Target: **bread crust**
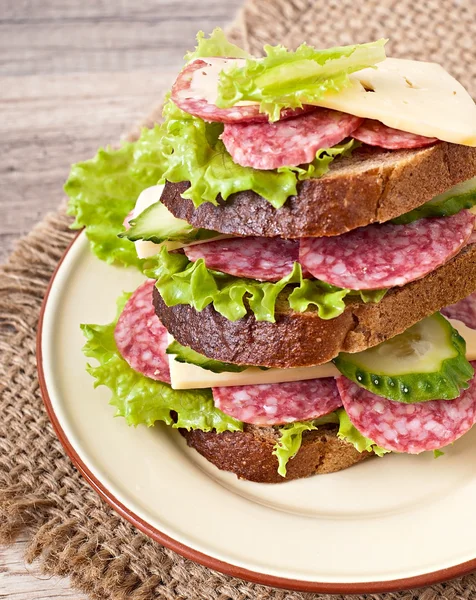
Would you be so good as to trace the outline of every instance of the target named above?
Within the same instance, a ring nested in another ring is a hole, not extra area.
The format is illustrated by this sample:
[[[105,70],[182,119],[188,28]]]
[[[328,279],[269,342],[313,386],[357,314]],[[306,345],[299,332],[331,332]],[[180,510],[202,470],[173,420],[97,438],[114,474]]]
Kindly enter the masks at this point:
[[[295,457],[288,462],[286,479],[278,474],[278,459],[272,454],[278,437],[277,431],[270,427],[263,428],[245,424],[243,432],[227,432],[219,433],[196,430],[179,430],[189,445],[220,469],[233,472],[239,478],[261,483],[280,483],[317,474],[331,473],[345,469],[374,455],[368,452],[358,452],[350,443],[340,440],[337,436],[338,426],[325,426],[315,431],[304,432],[301,447]]]
[[[328,362],[340,352],[358,352],[375,345],[404,331],[415,323],[439,310],[464,298],[476,290],[476,244],[470,244],[451,260],[425,277],[399,288],[392,288],[379,303],[364,304],[360,299],[349,301],[344,312],[337,318],[329,320],[320,319],[314,306],[304,313],[293,312],[286,300],[289,288],[281,294],[276,304],[276,323],[256,321],[250,310],[241,320],[231,322],[221,315],[210,305],[200,312],[187,305],[167,307],[156,288],[153,296],[156,313],[172,336],[179,342],[210,358],[238,364],[285,368],[316,365]]]
[[[192,201],[183,199],[181,195],[189,186],[189,182],[173,183],[167,182],[161,200],[176,217],[186,220],[195,227],[241,236],[253,236],[297,238],[308,236],[316,237],[337,235],[374,222],[384,222],[412,210],[458,183],[476,176],[476,148],[441,142],[423,149],[391,151],[364,146],[355,151],[351,157],[337,159],[331,165],[330,172],[321,178],[306,180],[299,184],[298,195],[289,198],[281,209],[276,209],[266,200],[254,192],[246,191],[234,194],[224,201],[218,196],[218,207],[207,202],[195,209]]]

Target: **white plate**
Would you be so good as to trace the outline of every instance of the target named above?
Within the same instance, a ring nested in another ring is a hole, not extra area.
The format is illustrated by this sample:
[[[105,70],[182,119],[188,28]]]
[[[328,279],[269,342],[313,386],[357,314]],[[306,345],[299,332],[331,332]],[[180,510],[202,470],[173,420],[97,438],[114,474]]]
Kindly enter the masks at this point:
[[[476,428],[435,460],[431,453],[418,456],[393,455],[368,461],[341,472],[275,485],[240,481],[232,474],[220,471],[187,446],[178,432],[164,426],[129,428],[122,418],[113,419],[114,409],[108,405],[110,394],[106,387],[93,390],[91,377],[85,371],[86,360],[81,351],[84,342],[79,323],[110,323],[115,313],[115,300],[122,291],[131,291],[143,280],[137,271],[112,267],[91,256],[85,236],[81,234],[66,254],[55,275],[45,302],[39,333],[39,371],[45,403],[58,434],[69,455],[91,484],[122,514],[150,536],[190,558],[224,572],[274,586],[321,592],[374,592],[428,584],[476,569],[476,468]]]

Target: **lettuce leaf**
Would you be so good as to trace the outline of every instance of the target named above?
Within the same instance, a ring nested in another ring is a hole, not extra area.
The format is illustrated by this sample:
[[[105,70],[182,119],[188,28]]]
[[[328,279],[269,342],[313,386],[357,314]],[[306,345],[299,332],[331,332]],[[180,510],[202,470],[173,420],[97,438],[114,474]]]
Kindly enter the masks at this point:
[[[195,365],[214,373],[231,372],[241,372],[248,368],[248,366],[239,365],[223,362],[209,358],[193,350],[192,348],[185,346],[174,340],[168,347],[166,353],[172,356],[170,357],[178,362]]]
[[[323,319],[331,319],[340,315],[345,309],[344,298],[349,294],[349,290],[336,287],[318,280],[303,279],[300,263],[295,263],[292,272],[276,283],[264,282],[236,277],[207,269],[204,260],[200,259],[193,263],[183,254],[169,253],[166,247],[162,247],[159,254],[144,262],[144,275],[157,280],[156,286],[167,306],[175,306],[181,304],[187,304],[200,311],[210,304],[214,305],[215,310],[231,321],[239,320],[247,314],[247,304],[258,321],[275,322],[275,307],[278,296],[288,284],[297,284],[287,298],[290,308],[303,313],[312,305],[316,306],[319,316]]]
[[[196,36],[197,42],[197,46],[193,52],[187,52],[183,59],[188,62],[197,58],[204,57],[217,57],[240,58],[249,58],[250,54],[244,50],[228,41],[225,34],[221,28],[215,28],[207,40],[203,31],[199,31]]]
[[[162,175],[163,167],[161,152],[157,141],[160,137],[160,129],[157,125],[156,129],[144,130],[139,140],[133,143],[127,143],[117,150],[109,148],[99,150],[93,159],[73,165],[64,189],[69,198],[68,214],[76,217],[71,227],[75,229],[85,228],[93,253],[99,258],[109,263],[116,263],[124,266],[133,265],[140,268],[141,262],[137,256],[134,245],[130,240],[117,238],[119,233],[124,231],[123,220],[133,208],[140,193],[145,189],[156,184]]]
[[[116,416],[123,416],[129,425],[144,424],[151,427],[157,421],[161,421],[176,428],[197,429],[205,431],[217,430],[217,432],[242,430],[243,424],[235,419],[226,415],[214,406],[211,389],[195,390],[173,390],[169,384],[147,378],[133,370],[121,356],[115,344],[114,331],[118,318],[131,294],[124,294],[119,297],[117,304],[117,317],[108,325],[82,324],[81,328],[87,340],[83,348],[84,355],[96,360],[98,365],[87,364],[87,371],[95,378],[94,387],[104,385],[110,389],[112,393],[110,404],[116,408]]]
[[[175,183],[189,180],[191,186],[182,194],[183,198],[190,199],[196,208],[206,201],[218,206],[217,198],[219,194],[226,201],[231,194],[242,191],[252,190],[266,199],[277,209],[283,206],[288,197],[297,193],[297,181],[314,177],[320,177],[328,171],[330,162],[339,155],[347,156],[359,145],[353,142],[337,145],[329,149],[317,150],[315,161],[304,167],[282,167],[276,170],[259,170],[235,164],[219,137],[224,129],[221,123],[208,123],[181,110],[173,102],[168,102],[164,108],[165,121],[162,127],[162,158],[164,169],[161,182],[170,181]]]
[[[281,109],[301,107],[303,103],[315,104],[327,93],[339,92],[350,84],[349,74],[362,69],[373,66],[385,59],[385,40],[382,39],[372,43],[333,48],[322,50],[303,44],[295,51],[290,51],[281,45],[264,47],[266,58],[249,58],[244,66],[236,66],[221,72],[218,87],[217,105],[222,108],[228,108],[241,101],[251,101],[260,102],[260,111],[268,114],[272,121],[279,120]]]
[[[282,477],[286,477],[286,469],[288,461],[294,457],[300,449],[302,442],[302,436],[305,431],[317,430],[321,426],[327,424],[339,424],[339,418],[336,412],[331,413],[313,421],[296,422],[281,426],[277,428],[280,434],[280,438],[277,442],[272,453],[278,458],[278,472]]]
[[[124,144],[120,149],[101,149],[93,159],[73,165],[64,189],[69,197],[68,214],[76,217],[72,229],[85,228],[93,252],[99,259],[125,266],[132,265],[140,268],[141,260],[137,258],[134,245],[124,234],[123,221],[134,206],[138,196],[145,189],[158,183],[190,181],[191,185],[183,195],[198,207],[205,202],[217,203],[218,194],[225,200],[235,192],[251,190],[264,197],[276,208],[280,208],[289,196],[296,194],[298,180],[321,176],[329,169],[329,164],[336,156],[348,154],[356,145],[349,143],[318,151],[314,161],[306,167],[287,167],[272,171],[264,171],[236,165],[218,137],[224,128],[222,124],[205,122],[182,111],[170,101],[164,107],[164,123],[149,130],[145,128],[137,142]],[[195,236],[195,229],[189,234]],[[129,235],[134,236],[134,229]]]
[[[379,446],[370,439],[361,434],[351,422],[345,410],[343,408],[336,411],[339,421],[339,430],[337,434],[339,438],[352,444],[360,452],[369,451],[367,452],[372,452],[381,457],[385,454],[391,452]]]

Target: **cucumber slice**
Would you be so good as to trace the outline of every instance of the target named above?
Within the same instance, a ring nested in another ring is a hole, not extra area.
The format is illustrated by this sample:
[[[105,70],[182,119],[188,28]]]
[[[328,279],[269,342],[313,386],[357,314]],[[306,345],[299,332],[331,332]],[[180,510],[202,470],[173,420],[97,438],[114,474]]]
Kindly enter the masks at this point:
[[[464,209],[471,209],[476,203],[476,177],[458,184],[419,207],[390,221],[395,224],[407,224],[422,218],[433,217],[450,216],[459,212]]]
[[[439,399],[454,399],[460,395],[461,390],[469,387],[469,381],[473,376],[474,370],[466,358],[466,342],[444,317],[439,312],[435,314],[419,322],[401,334],[374,347],[358,353],[340,353],[333,362],[342,374],[362,387],[382,397],[405,403],[413,403]]]
[[[119,237],[125,238],[134,242],[140,240],[148,241],[159,244],[167,240],[185,243],[212,238],[219,235],[215,232],[202,229],[195,229],[189,223],[184,220],[176,218],[159,200],[140,213],[137,217],[131,220],[129,229],[119,234]]]
[[[178,362],[192,364],[215,373],[230,372],[241,372],[248,368],[247,366],[237,365],[229,363],[225,363],[217,360],[211,359],[195,351],[189,347],[181,345],[180,343],[174,340],[167,348],[166,353],[173,356],[174,359]]]

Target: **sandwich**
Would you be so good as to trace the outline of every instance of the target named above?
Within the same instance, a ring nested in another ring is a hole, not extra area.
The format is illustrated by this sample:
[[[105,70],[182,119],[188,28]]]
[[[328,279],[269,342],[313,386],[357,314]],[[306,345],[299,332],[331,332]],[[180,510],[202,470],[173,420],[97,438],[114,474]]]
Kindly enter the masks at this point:
[[[361,461],[393,452],[415,454],[433,451],[437,457],[476,423],[476,236],[476,105],[463,87],[438,64],[386,57],[386,40],[320,50],[304,43],[295,51],[265,45],[262,58],[250,56],[217,29],[208,38],[200,31],[195,50],[185,55],[185,63],[164,103],[163,121],[118,149],[102,148],[94,159],[74,165],[65,187],[74,228],[84,228],[93,254],[109,263],[142,271],[144,283],[118,299],[116,318],[108,325],[81,324],[86,340],[84,351],[95,386],[106,385],[112,392],[111,403],[130,425],[163,423],[178,430],[188,444],[218,468],[256,482],[275,483],[344,469]]]

